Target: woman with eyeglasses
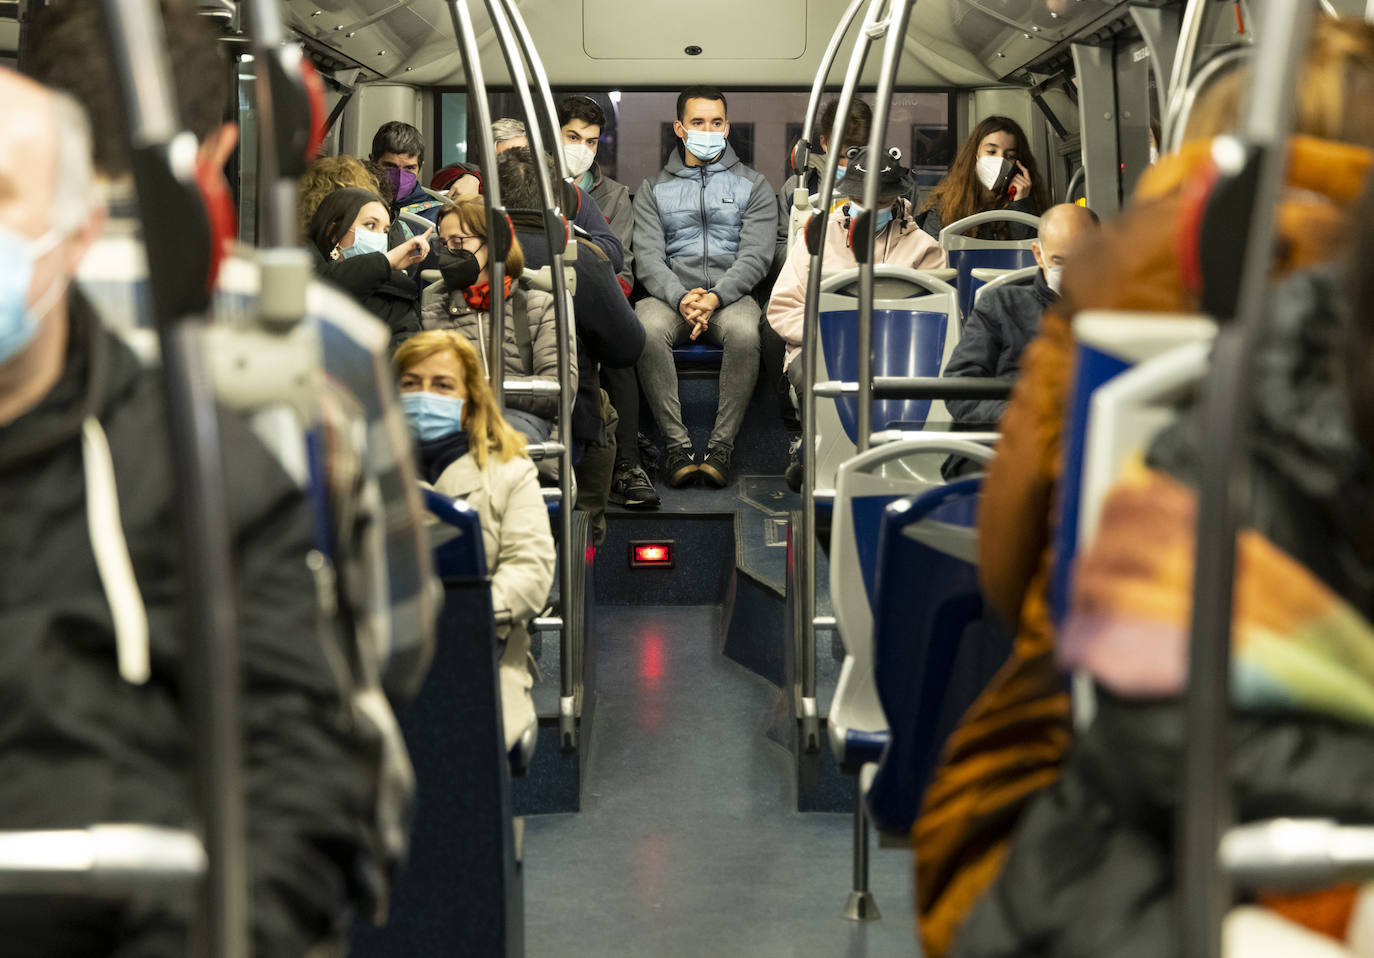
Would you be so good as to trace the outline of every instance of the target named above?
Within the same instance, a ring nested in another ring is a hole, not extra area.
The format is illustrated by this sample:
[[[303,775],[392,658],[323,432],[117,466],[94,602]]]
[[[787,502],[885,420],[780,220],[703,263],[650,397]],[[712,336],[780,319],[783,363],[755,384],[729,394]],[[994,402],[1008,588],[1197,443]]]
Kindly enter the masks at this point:
[[[481,360],[483,374],[490,379],[494,373],[487,367],[491,332],[490,310],[492,293],[487,267],[489,252],[486,236],[486,212],[481,198],[471,197],[445,207],[438,218],[439,264],[443,279],[435,297],[426,292],[421,321],[425,330],[452,329],[461,333],[474,347]],[[547,292],[527,287],[521,281],[525,257],[515,238],[506,257],[504,287],[501,293],[506,303],[504,337],[504,369],[496,372],[506,380],[543,380],[557,383],[558,355],[556,320],[553,298]],[[558,411],[558,397],[507,393],[503,413],[510,425],[534,443],[550,440]],[[577,368],[574,339],[569,338],[571,381],[567,386],[575,392]]]
[[[310,221],[308,244],[316,254],[316,272],[345,291],[389,326],[393,347],[405,338],[420,331],[419,288],[405,270],[422,262],[430,252],[430,233],[409,239],[390,249],[387,236],[392,221],[386,206],[376,193],[356,186],[335,190],[321,201]]]

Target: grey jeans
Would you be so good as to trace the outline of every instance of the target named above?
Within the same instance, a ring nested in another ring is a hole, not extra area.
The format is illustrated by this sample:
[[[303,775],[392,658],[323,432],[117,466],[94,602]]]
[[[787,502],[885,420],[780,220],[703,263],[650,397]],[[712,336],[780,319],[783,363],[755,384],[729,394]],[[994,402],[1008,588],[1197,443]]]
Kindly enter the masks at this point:
[[[761,351],[758,323],[761,309],[751,296],[746,296],[714,312],[701,339],[722,346],[724,351],[720,372],[719,405],[709,444],[730,451],[745,414],[757,380]],[[688,341],[692,327],[670,305],[649,296],[636,304],[636,312],[646,331],[646,344],[637,366],[641,387],[669,448],[691,447],[690,437],[682,422],[676,370],[671,349]]]

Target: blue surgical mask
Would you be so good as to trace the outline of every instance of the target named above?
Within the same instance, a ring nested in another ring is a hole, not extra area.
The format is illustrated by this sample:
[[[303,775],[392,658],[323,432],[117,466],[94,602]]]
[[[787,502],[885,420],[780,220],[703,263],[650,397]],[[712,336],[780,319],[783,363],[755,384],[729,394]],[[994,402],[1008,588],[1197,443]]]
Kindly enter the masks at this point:
[[[878,211],[875,215],[875,232],[881,232],[894,218],[893,208],[889,207]]]
[[[847,167],[839,166],[836,170],[836,183],[843,179],[847,171]]]
[[[462,430],[462,415],[464,399],[423,391],[402,393],[400,397],[402,408],[412,432],[422,443],[442,438]]]
[[[372,231],[359,227],[354,229],[354,241],[351,246],[340,250],[341,256],[346,259],[362,254],[375,252],[386,253],[388,248],[388,238],[386,232]]]
[[[7,362],[29,345],[38,331],[42,319],[66,288],[65,282],[56,279],[32,308],[27,303],[36,261],[53,249],[62,238],[58,230],[52,230],[34,241],[13,230],[0,226],[0,363]]]
[[[687,132],[686,142],[686,149],[703,162],[708,162],[715,159],[725,148],[725,136],[722,132],[714,131],[691,130]]]

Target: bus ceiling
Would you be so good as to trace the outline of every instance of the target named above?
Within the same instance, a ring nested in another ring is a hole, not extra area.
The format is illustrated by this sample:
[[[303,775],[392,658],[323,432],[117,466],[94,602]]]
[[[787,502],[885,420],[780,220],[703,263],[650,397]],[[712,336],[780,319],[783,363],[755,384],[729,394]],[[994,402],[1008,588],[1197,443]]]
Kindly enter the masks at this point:
[[[811,84],[824,48],[846,5],[845,0],[695,0],[691,4],[670,0],[517,0],[556,87],[678,86],[710,79],[722,85],[805,88]],[[919,0],[912,17],[899,79],[904,86],[977,87],[997,83],[1113,20],[1130,20],[1124,0]],[[453,38],[447,0],[283,0],[284,19],[312,49],[364,70],[363,78],[380,77],[419,86],[462,86],[464,78]],[[509,84],[482,1],[469,0],[489,83],[498,86]]]

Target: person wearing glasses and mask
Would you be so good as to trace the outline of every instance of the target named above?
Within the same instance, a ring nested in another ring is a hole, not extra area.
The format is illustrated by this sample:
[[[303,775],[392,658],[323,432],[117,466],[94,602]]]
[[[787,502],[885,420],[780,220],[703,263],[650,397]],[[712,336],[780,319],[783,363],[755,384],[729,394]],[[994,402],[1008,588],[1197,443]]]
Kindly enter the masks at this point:
[[[452,329],[458,331],[475,347],[485,376],[502,375],[504,380],[543,380],[557,383],[558,371],[557,325],[553,297],[546,292],[527,287],[519,281],[524,268],[523,251],[515,238],[505,259],[505,277],[501,294],[506,303],[504,326],[504,370],[494,371],[487,367],[491,332],[490,306],[493,293],[489,276],[486,209],[480,199],[470,198],[445,207],[438,219],[439,263],[443,281],[425,292],[421,320],[424,330]],[[511,426],[534,443],[552,439],[559,397],[507,394],[502,412]],[[571,388],[575,393],[578,382],[574,340],[569,336]],[[544,460],[551,467],[556,460]]]
[[[354,186],[334,191],[322,201],[311,219],[309,230],[309,247],[317,254],[315,265],[317,274],[341,288],[389,326],[393,347],[405,338],[419,331],[418,286],[404,271],[423,261],[430,253],[430,232],[409,239],[392,248],[387,248],[391,218],[381,198],[371,191]]]

